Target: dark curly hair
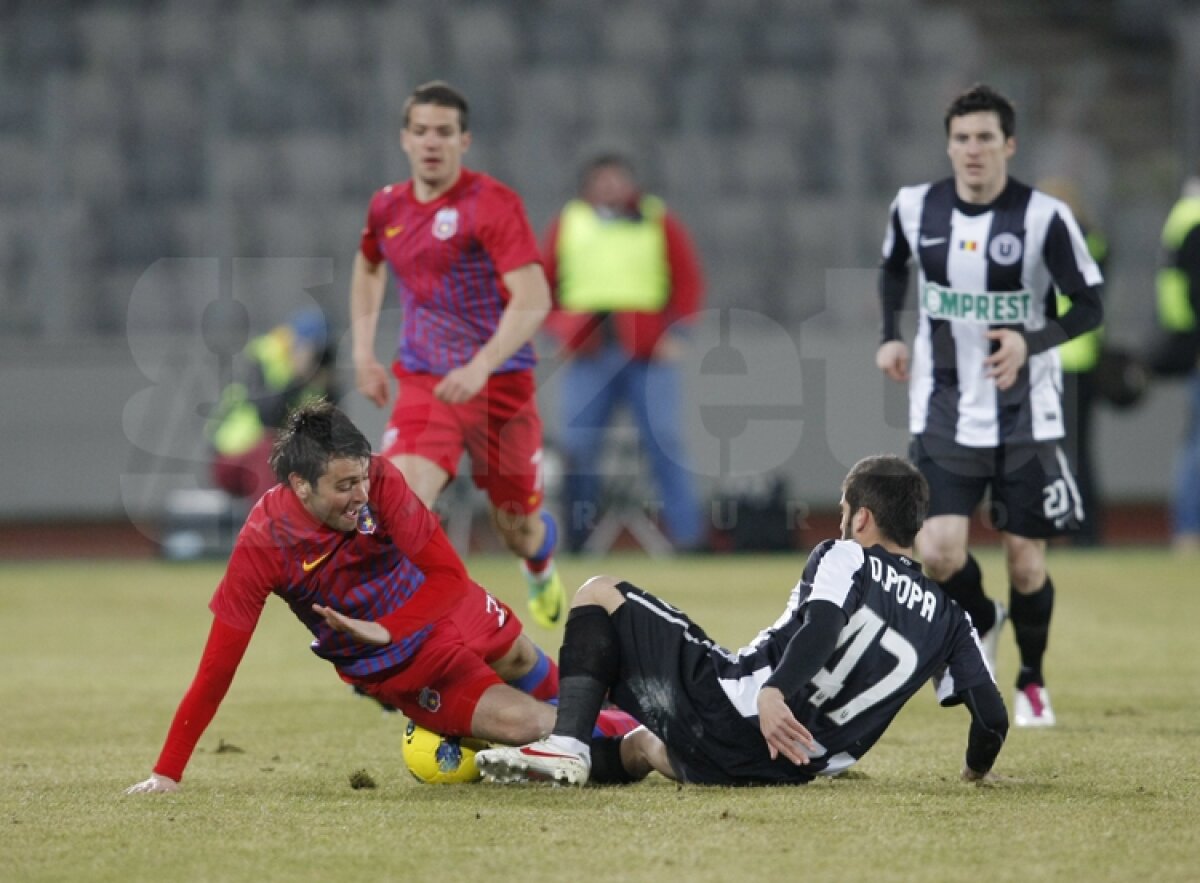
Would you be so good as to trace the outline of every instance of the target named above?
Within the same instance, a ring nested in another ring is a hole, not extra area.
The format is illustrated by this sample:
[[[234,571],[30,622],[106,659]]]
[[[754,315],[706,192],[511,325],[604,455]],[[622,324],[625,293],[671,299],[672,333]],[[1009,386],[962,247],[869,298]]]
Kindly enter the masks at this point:
[[[344,413],[327,400],[313,399],[303,403],[290,412],[273,445],[269,461],[277,479],[284,484],[294,472],[314,486],[325,471],[330,460],[344,458],[368,458],[371,454],[371,446],[365,436]]]
[[[867,509],[872,513],[880,532],[904,548],[910,548],[926,517],[929,503],[929,489],[925,478],[909,460],[889,455],[878,455],[865,458],[854,465],[843,482],[842,491],[852,516],[858,509]]]

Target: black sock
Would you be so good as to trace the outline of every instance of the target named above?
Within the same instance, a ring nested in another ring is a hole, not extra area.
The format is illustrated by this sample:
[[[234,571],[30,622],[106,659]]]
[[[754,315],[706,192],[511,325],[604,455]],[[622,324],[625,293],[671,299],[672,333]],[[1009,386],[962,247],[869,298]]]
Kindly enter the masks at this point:
[[[591,767],[588,781],[593,784],[627,784],[638,780],[625,769],[620,754],[623,737],[603,737],[591,739],[590,744]]]
[[[559,657],[559,703],[556,723],[553,732],[557,735],[572,737],[586,743],[590,742],[595,722],[610,687],[616,681],[619,668],[617,636],[608,612],[600,605],[585,605],[571,609],[566,622],[563,645]]]
[[[1021,659],[1021,667],[1016,686],[1021,689],[1030,684],[1044,685],[1042,662],[1048,643],[1048,636],[1054,601],[1054,586],[1048,574],[1042,589],[1032,594],[1020,594],[1010,586],[1010,614]]]
[[[957,572],[940,584],[944,591],[968,613],[979,635],[985,634],[995,625],[996,611],[994,603],[984,592],[982,581],[982,573],[975,558],[968,553],[965,565]]]

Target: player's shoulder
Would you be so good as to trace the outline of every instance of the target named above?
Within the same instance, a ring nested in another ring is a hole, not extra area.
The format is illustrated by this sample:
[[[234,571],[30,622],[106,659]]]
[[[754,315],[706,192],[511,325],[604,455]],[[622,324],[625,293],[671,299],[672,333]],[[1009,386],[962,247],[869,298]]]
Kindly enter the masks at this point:
[[[921,202],[932,191],[937,191],[945,188],[948,183],[952,188],[953,184],[953,178],[946,178],[934,181],[930,181],[900,186],[895,197],[895,202]]]
[[[403,474],[387,457],[377,453],[373,453],[370,458],[368,466],[368,478],[373,489],[383,483],[390,483],[398,480],[404,484]]]
[[[805,570],[808,576],[821,567],[835,567],[852,572],[860,568],[864,560],[864,551],[861,545],[851,540],[831,539],[823,541],[813,548],[809,556]]]
[[[1074,217],[1071,208],[1066,202],[1059,198],[1036,188],[1016,182],[1022,188],[1020,192],[1028,193],[1029,213],[1039,212],[1047,214],[1055,214],[1065,217]]]
[[[946,178],[941,180],[901,186],[898,190],[891,206],[893,212],[914,220],[920,216],[928,202],[934,201],[953,202],[954,194],[953,178]]]
[[[393,204],[407,197],[411,193],[412,185],[410,180],[389,183],[381,187],[374,192],[370,201],[372,207],[389,204]]]
[[[250,510],[235,540],[235,550],[241,549],[242,556],[249,555],[261,562],[264,556],[271,558],[277,556],[283,546],[287,545],[291,530],[295,522],[287,512],[289,505],[295,498],[291,488],[284,484],[277,484],[263,495]]]
[[[462,172],[467,190],[472,190],[479,194],[480,198],[494,202],[514,204],[522,204],[521,197],[513,187],[487,173],[464,168]]]
[[[415,515],[418,510],[424,508],[418,497],[412,490],[400,469],[382,455],[373,454],[368,469],[368,477],[370,482],[369,505],[375,516],[385,522],[396,513]]]

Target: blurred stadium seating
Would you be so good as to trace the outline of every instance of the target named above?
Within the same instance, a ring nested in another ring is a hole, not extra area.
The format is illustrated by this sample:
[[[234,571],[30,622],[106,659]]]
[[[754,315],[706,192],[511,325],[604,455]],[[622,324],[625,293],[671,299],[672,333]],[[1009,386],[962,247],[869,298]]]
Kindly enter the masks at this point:
[[[504,177],[527,195],[536,225],[544,223],[562,198],[579,155],[606,143],[634,151],[651,184],[682,205],[706,242],[735,225],[724,214],[775,219],[783,207],[830,200],[877,206],[901,183],[941,173],[940,109],[948,96],[975,78],[994,78],[1022,101],[1022,137],[1041,151],[1056,124],[1079,125],[1090,165],[1110,179],[1094,189],[1113,190],[1114,157],[1095,125],[1095,106],[1119,72],[1118,50],[1055,67],[1023,64],[992,31],[996,23],[1028,24],[1033,3],[998,3],[984,22],[963,2],[789,0],[695,4],[666,0],[604,4],[518,0],[343,2],[101,0],[93,3],[6,3],[0,100],[0,198],[10,213],[85,213],[93,229],[106,230],[71,267],[65,283],[78,293],[167,256],[298,254],[343,258],[347,238],[306,212],[332,205],[364,205],[373,189],[403,171],[395,144],[398,105],[411,86],[437,75],[459,84],[473,99],[477,165]],[[35,334],[63,326],[38,313],[27,231],[7,222],[0,231],[4,278],[0,333]],[[776,247],[762,276],[777,279],[792,270],[796,251],[810,267],[860,265],[874,260],[856,247],[878,238],[880,218],[873,212],[855,214],[839,242],[805,233]],[[1131,3],[1055,4],[1077,36],[1074,48],[1103,46],[1114,37],[1098,30],[1096,6],[1108,6],[1131,40],[1158,46],[1170,36],[1130,13]],[[86,336],[125,328],[121,297],[112,297],[98,310],[75,312],[66,333]],[[228,214],[238,236],[206,236],[186,219],[207,203]],[[781,319],[799,311],[764,291],[753,300]],[[744,291],[714,289],[713,304],[739,302]],[[1017,164],[1029,177],[1041,171],[1033,150]],[[1077,157],[1057,140],[1059,164]],[[1179,4],[1156,3],[1161,18]]]
[[[373,189],[406,174],[397,142],[400,103],[414,85],[438,76],[461,86],[473,101],[471,164],[505,179],[524,194],[535,226],[541,229],[573,186],[576,163],[592,150],[615,147],[632,152],[648,184],[674,204],[695,232],[709,268],[711,306],[753,309],[785,325],[824,311],[834,325],[874,323],[869,289],[862,304],[825,311],[829,272],[875,264],[886,207],[897,186],[945,173],[940,111],[950,96],[976,79],[988,79],[1017,98],[1022,116],[1016,173],[1027,180],[1065,167],[1085,176],[1086,193],[1115,243],[1111,310],[1139,325],[1156,255],[1154,236],[1187,157],[1200,149],[1200,101],[1194,96],[1200,28],[1195,2],[1103,0],[1048,4],[1017,0],[982,5],[954,0],[631,0],[600,4],[583,0],[303,0],[20,0],[0,4],[0,337],[0,362],[24,357],[32,346],[108,342],[129,350],[129,333],[198,334],[196,312],[133,294],[161,258],[308,257],[331,261],[333,283],[307,289],[344,328],[345,291],[358,225]],[[261,315],[282,315],[293,306],[294,292],[267,285],[254,293]]]

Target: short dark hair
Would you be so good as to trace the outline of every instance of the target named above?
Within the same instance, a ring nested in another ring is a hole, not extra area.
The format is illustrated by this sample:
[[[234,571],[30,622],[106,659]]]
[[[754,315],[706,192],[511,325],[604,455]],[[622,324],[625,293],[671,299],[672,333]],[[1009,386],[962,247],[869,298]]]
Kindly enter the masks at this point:
[[[637,175],[633,162],[627,155],[614,151],[610,151],[597,154],[588,159],[583,165],[580,175],[581,185],[586,185],[593,174],[603,169],[612,168],[620,169],[636,181]]]
[[[273,445],[269,461],[277,479],[284,484],[294,472],[314,486],[326,470],[330,460],[344,458],[368,458],[371,454],[371,446],[365,436],[344,413],[327,400],[314,399],[303,403],[291,411]]]
[[[944,125],[948,136],[952,118],[979,112],[993,112],[997,114],[1005,138],[1012,137],[1015,133],[1016,114],[1013,104],[1004,96],[986,84],[976,84],[952,100],[945,113]]]
[[[444,81],[436,80],[417,86],[406,100],[403,109],[403,127],[407,129],[412,108],[418,105],[434,105],[458,110],[461,129],[464,132],[468,131],[469,109],[468,101],[464,95]]]
[[[889,455],[878,455],[865,458],[854,465],[843,482],[842,491],[852,517],[859,508],[870,510],[881,533],[903,547],[911,547],[926,517],[929,503],[929,489],[925,478],[909,460]]]

